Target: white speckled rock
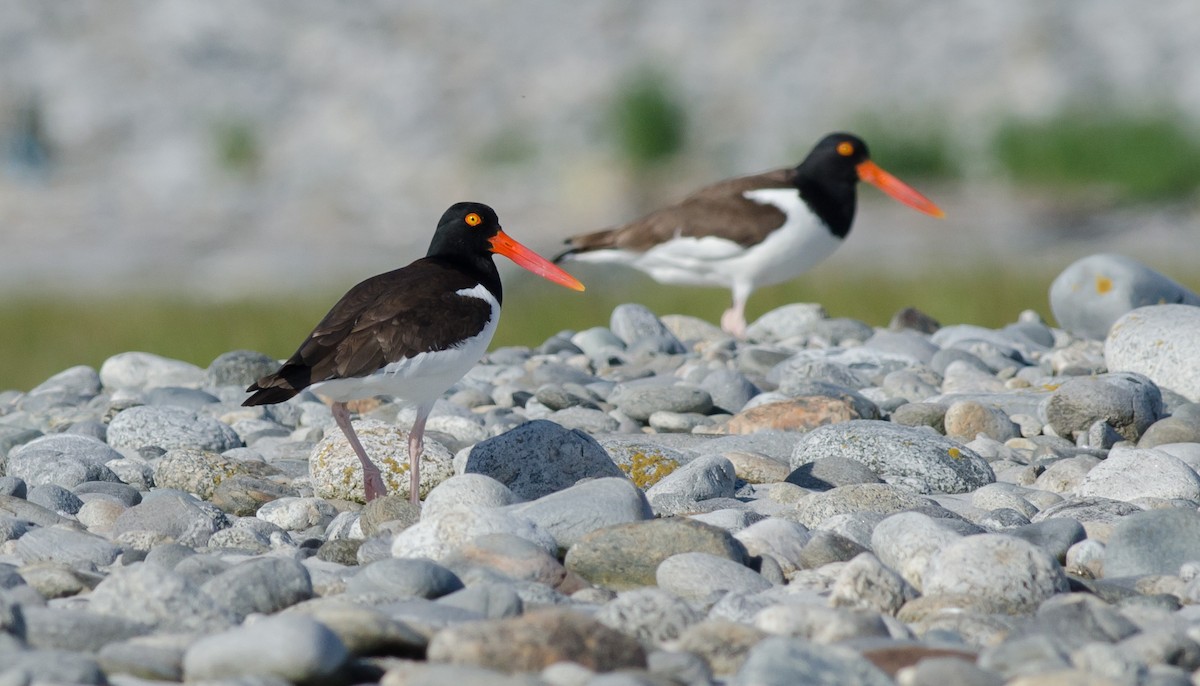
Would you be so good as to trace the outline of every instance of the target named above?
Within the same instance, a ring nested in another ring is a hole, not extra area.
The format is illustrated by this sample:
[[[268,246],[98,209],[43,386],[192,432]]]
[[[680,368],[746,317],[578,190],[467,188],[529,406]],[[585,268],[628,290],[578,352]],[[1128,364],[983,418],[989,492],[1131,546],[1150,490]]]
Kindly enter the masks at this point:
[[[516,503],[520,500],[507,486],[492,478],[481,474],[468,473],[453,476],[434,487],[429,493],[422,504],[420,515],[422,519],[432,518],[444,510],[459,506],[481,507],[485,508],[506,506]]]
[[[1143,374],[1159,386],[1176,392],[1194,402],[1200,401],[1200,366],[1195,363],[1200,357],[1200,306],[1200,301],[1188,305],[1169,304],[1141,307],[1126,314],[1114,323],[1105,341],[1104,354],[1110,372],[1127,371]]]
[[[941,525],[937,520],[917,512],[904,512],[890,516],[877,524],[871,534],[872,549],[883,564],[895,570],[909,583],[918,589],[924,588],[923,578],[930,559],[941,550],[963,538],[960,534]]]
[[[1200,500],[1200,477],[1192,467],[1165,452],[1155,449],[1144,449],[1116,446],[1109,453],[1108,457],[1092,468],[1074,490],[1075,495],[1081,497],[1093,496],[1128,501],[1141,497],[1174,498]]]
[[[1069,266],[1054,279],[1049,292],[1051,310],[1062,327],[1077,335],[1094,339],[1104,339],[1110,332],[1110,326],[1125,314],[1139,307],[1164,303],[1181,303],[1194,306],[1200,305],[1200,297],[1169,278],[1128,257],[1109,254],[1097,254],[1082,258]]]
[[[425,557],[437,562],[444,560],[458,548],[476,537],[486,534],[502,533],[515,535],[530,541],[542,548],[551,555],[557,555],[558,545],[552,536],[524,517],[497,509],[461,506],[443,509],[433,516],[425,518],[397,535],[392,543],[391,551],[394,557]]]
[[[315,495],[319,497],[365,502],[361,463],[341,431],[333,427],[313,449],[309,457],[309,472]],[[408,431],[391,424],[372,419],[354,421],[354,429],[368,455],[380,469],[389,494],[409,497]],[[423,498],[435,486],[453,475],[453,455],[444,447],[427,436],[424,441],[420,469],[420,493]]]
[[[922,592],[925,596],[954,595],[970,596],[992,611],[1015,614],[1035,611],[1040,603],[1057,593],[1065,593],[1070,586],[1060,564],[1045,551],[1022,539],[1000,534],[981,534],[960,539],[940,549],[930,560],[924,572]]]
[[[857,460],[882,477],[915,477],[924,481],[933,489],[948,493],[968,492],[996,480],[987,461],[968,448],[934,432],[876,420],[854,420],[822,426],[803,435],[797,443],[790,461],[790,467],[794,469],[824,457],[839,456]]]
[[[659,587],[684,599],[700,603],[713,603],[727,592],[734,591],[752,593],[770,588],[772,583],[756,572],[734,561],[706,553],[691,552],[672,555],[659,564],[655,576]]]
[[[187,650],[183,663],[186,681],[197,681],[245,678],[251,675],[280,678],[293,683],[319,682],[332,677],[350,657],[346,647],[332,630],[311,618],[297,613],[290,613],[273,616],[201,639]]]

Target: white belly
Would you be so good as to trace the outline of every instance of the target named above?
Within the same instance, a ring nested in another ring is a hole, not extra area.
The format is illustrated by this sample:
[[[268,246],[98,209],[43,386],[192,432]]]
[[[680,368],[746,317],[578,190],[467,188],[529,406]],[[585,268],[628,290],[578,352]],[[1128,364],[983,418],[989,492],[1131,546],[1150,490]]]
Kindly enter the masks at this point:
[[[808,207],[793,189],[763,189],[744,193],[746,199],[777,207],[787,214],[787,221],[758,244],[747,246],[716,236],[691,237],[677,236],[642,253],[608,250],[601,250],[575,254],[574,259],[598,263],[622,263],[642,270],[661,283],[749,289],[780,283],[796,277],[830,256],[842,243]]]
[[[423,405],[437,399],[474,367],[487,351],[498,324],[500,306],[490,292],[481,285],[474,288],[457,291],[459,295],[479,298],[488,302],[491,307],[491,316],[482,330],[474,336],[464,340],[455,346],[432,352],[427,352],[390,364],[368,376],[325,381],[310,386],[313,392],[339,402],[378,395],[394,396],[399,401]]]

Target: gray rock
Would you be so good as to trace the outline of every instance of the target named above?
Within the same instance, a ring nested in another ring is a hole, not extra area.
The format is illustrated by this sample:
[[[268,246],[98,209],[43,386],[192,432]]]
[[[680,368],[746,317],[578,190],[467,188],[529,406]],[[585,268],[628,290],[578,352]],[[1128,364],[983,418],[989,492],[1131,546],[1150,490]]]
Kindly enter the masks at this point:
[[[891,678],[855,651],[840,646],[822,645],[799,639],[777,636],[764,639],[750,649],[744,663],[730,681],[730,686],[789,686],[795,684],[824,684],[844,686],[891,686],[893,682]]]
[[[179,491],[163,491],[146,498],[143,502],[124,511],[114,522],[112,536],[118,539],[125,535],[132,535],[138,532],[150,532],[155,535],[190,545],[204,546],[214,532],[228,525],[228,520],[224,514],[211,505]]]
[[[765,590],[772,586],[771,582],[752,570],[739,563],[724,557],[698,552],[676,554],[666,558],[658,566],[655,576],[657,584],[660,588],[686,600],[701,603],[713,603],[728,591],[753,592]]]
[[[926,657],[913,665],[909,674],[912,682],[907,682],[907,686],[945,686],[949,684],[956,686],[1003,686],[1004,678],[993,672],[985,670],[972,663],[958,657]]]
[[[210,579],[201,586],[201,591],[211,597],[217,606],[225,610],[239,622],[254,613],[271,614],[313,597],[313,585],[307,569],[295,560],[276,558],[258,558],[237,564]]]
[[[391,552],[394,557],[407,558],[424,557],[436,562],[442,561],[457,549],[478,536],[500,533],[515,535],[532,542],[551,554],[557,553],[558,545],[551,535],[536,525],[528,518],[500,510],[461,506],[442,509],[432,516],[423,517],[421,521],[396,535],[391,544]]]
[[[1142,374],[1161,387],[1178,393],[1192,402],[1200,401],[1200,372],[1194,363],[1200,343],[1200,310],[1193,301],[1188,305],[1155,305],[1137,309],[1121,317],[1113,326],[1105,342],[1105,361],[1110,371]]]
[[[985,460],[963,445],[931,432],[874,420],[854,420],[820,427],[804,435],[797,443],[790,462],[792,469],[825,457],[840,456],[857,460],[882,477],[916,477],[923,480],[936,490],[948,493],[968,492],[996,480]]]
[[[871,547],[878,559],[886,566],[897,571],[907,582],[917,589],[924,588],[924,575],[930,560],[943,549],[961,539],[960,534],[946,527],[938,520],[916,512],[904,512],[888,517],[876,525],[871,535]]]
[[[427,653],[429,662],[448,662],[496,669],[507,673],[538,671],[556,662],[571,661],[598,671],[609,671],[631,668],[644,668],[646,663],[645,651],[636,640],[606,626],[578,611],[562,609],[547,609],[510,618],[463,623],[439,632],[431,639]]]
[[[282,614],[246,624],[222,633],[204,637],[190,647],[184,657],[184,673],[186,681],[198,681],[243,678],[249,675],[278,677],[294,683],[318,682],[331,678],[341,670],[350,656],[345,646],[334,632],[324,625],[302,614]]]
[[[756,614],[753,620],[754,626],[770,634],[802,638],[820,644],[831,644],[843,641],[870,639],[885,639],[889,637],[889,629],[879,612],[793,603],[779,603],[766,608]]]
[[[118,481],[117,477],[105,464],[111,460],[118,459],[123,456],[105,443],[93,437],[69,434],[51,434],[34,439],[10,451],[5,466],[6,474],[21,479],[32,487],[52,483],[68,489],[87,481]]]
[[[687,351],[684,346],[656,315],[644,306],[627,302],[614,308],[610,321],[610,328],[613,334],[632,349],[640,348],[670,354],[678,354]],[[647,342],[654,343],[646,349]]]
[[[164,386],[199,387],[205,381],[205,371],[195,365],[145,352],[125,352],[109,357],[100,367],[99,376],[104,386],[109,389],[133,389],[138,390]]]
[[[438,598],[436,602],[477,613],[484,618],[493,619],[520,616],[524,610],[524,603],[520,595],[509,585],[485,582],[471,585]]]
[[[1141,512],[1142,508],[1127,502],[1092,496],[1084,498],[1068,498],[1061,502],[1044,509],[1031,518],[1032,523],[1036,523],[1062,517],[1077,521],[1083,526],[1090,538],[1107,541],[1114,526],[1128,515]]]
[[[64,528],[50,527],[40,527],[29,531],[16,541],[15,552],[27,563],[46,561],[59,562],[84,569],[103,567],[114,563],[121,550],[103,537]]]
[[[478,507],[500,507],[512,504],[521,500],[509,488],[492,477],[481,474],[467,473],[454,476],[441,483],[431,491],[423,502],[420,515],[422,519],[427,519],[444,510],[459,506]]]
[[[568,550],[564,562],[566,568],[593,583],[616,590],[621,590],[655,585],[658,565],[672,555],[685,552],[702,552],[732,560],[740,564],[746,560],[746,548],[726,531],[713,526],[683,518],[664,518],[611,526],[588,533]]]
[[[867,483],[882,483],[878,476],[860,461],[839,456],[832,456],[819,458],[795,468],[786,476],[786,481],[806,489],[822,491],[844,485]]]
[[[610,397],[610,402],[614,403],[620,411],[632,419],[643,422],[647,421],[652,414],[659,411],[706,414],[713,409],[713,401],[708,392],[698,387],[686,384],[666,383],[659,377],[654,377],[646,383],[631,382],[617,385]]]
[[[1144,430],[1164,415],[1161,393],[1151,380],[1140,374],[1121,372],[1100,375],[1095,377],[1069,379],[1053,392],[1045,402],[1040,416],[1053,428],[1056,434],[1068,438],[1085,431],[1096,421],[1105,421],[1128,440],[1136,441]]]
[[[827,530],[818,530],[811,535],[810,539],[801,550],[798,562],[801,567],[807,569],[818,569],[828,564],[847,561],[866,551],[866,548],[853,540]]]
[[[26,640],[30,647],[41,649],[57,649],[85,653],[97,651],[107,644],[148,633],[151,627],[127,619],[76,609],[28,606],[23,608]]]
[[[180,448],[194,448],[219,452],[242,446],[241,440],[230,426],[211,417],[181,408],[166,406],[135,406],[120,412],[112,419],[108,431],[108,443],[114,448],[141,448],[147,446],[154,446],[165,449]]]
[[[142,563],[124,567],[114,567],[90,594],[89,611],[110,615],[151,626],[160,631],[175,632],[195,632],[218,631],[233,625],[236,617],[213,603],[213,599],[201,591],[199,587],[180,574],[156,565]]]
[[[1178,574],[1181,565],[1186,562],[1200,560],[1200,515],[1194,509],[1163,509],[1135,512],[1117,521],[1107,542],[1104,562],[1105,577],[1119,577],[1152,574]]]
[[[802,566],[803,551],[813,536],[807,528],[798,523],[778,517],[771,517],[755,523],[734,534],[735,538],[744,545],[748,555],[753,556],[768,555],[778,563],[783,574],[789,575],[799,570]]]
[[[450,570],[429,560],[419,559],[384,559],[365,565],[347,581],[347,593],[369,594],[373,593],[393,598],[419,597],[433,599],[463,589],[463,582]]]
[[[99,650],[97,655],[106,672],[114,675],[118,674],[153,681],[181,682],[183,678],[182,662],[185,651],[192,640],[191,636],[167,634],[136,637],[126,640],[109,643]]]
[[[842,568],[830,590],[829,602],[832,606],[863,609],[894,616],[906,602],[917,595],[916,590],[895,571],[887,567],[874,554],[863,552],[848,561]]]
[[[1066,645],[1055,636],[1025,636],[987,647],[979,654],[978,665],[983,668],[1019,682],[1019,677],[1025,676],[1033,678],[1042,673],[1061,673],[1071,666],[1070,656]]]
[[[275,371],[280,364],[277,360],[260,352],[245,350],[237,350],[223,353],[215,358],[208,366],[205,376],[205,385],[210,387],[233,386],[244,389],[261,377]]]
[[[11,495],[0,495],[0,516],[6,516],[26,521],[39,526],[48,527],[58,524],[68,524],[71,520],[41,506],[30,502],[25,499]]]
[[[765,313],[747,327],[746,338],[752,341],[777,341],[804,335],[818,322],[827,317],[825,310],[819,304],[793,303],[776,308]]]
[[[23,650],[19,651],[4,651],[4,672],[0,673],[13,684],[80,684],[102,686],[109,683],[96,659],[92,656],[63,650]]]
[[[701,389],[709,393],[714,410],[731,414],[740,411],[754,396],[758,395],[761,390],[742,373],[731,369],[717,369],[704,376],[698,384]]]
[[[959,594],[971,596],[984,607],[996,612],[1018,614],[1034,611],[1038,605],[1055,594],[1068,591],[1068,582],[1059,563],[1046,552],[1026,541],[1015,537],[998,534],[983,534],[963,538],[948,544],[932,555],[923,575],[922,593],[928,596]]]
[[[696,502],[715,498],[730,498],[735,494],[736,478],[734,467],[728,459],[718,455],[706,455],[697,458],[664,477],[646,491],[646,499],[658,514],[674,514],[693,509]]]
[[[654,516],[646,496],[627,479],[610,477],[587,480],[565,489],[549,494],[530,502],[511,505],[506,510],[532,521],[539,527],[553,536],[562,550],[568,548],[585,535],[600,528],[630,522],[650,519]]]
[[[677,638],[689,627],[700,622],[705,615],[692,605],[667,591],[657,588],[641,588],[622,592],[599,609],[594,616],[596,620],[607,626],[639,640],[647,647],[655,647]]]
[[[1139,448],[1151,448],[1163,445],[1178,443],[1200,443],[1200,421],[1194,418],[1178,416],[1168,416],[1157,421],[1148,427],[1142,435],[1137,444]]]
[[[1069,266],[1052,282],[1049,293],[1051,310],[1061,326],[1076,335],[1101,340],[1108,335],[1113,324],[1125,314],[1137,308],[1164,303],[1180,303],[1193,306],[1200,305],[1200,297],[1174,281],[1128,257],[1110,254],[1097,254],[1082,258]]]
[[[65,515],[76,515],[83,505],[83,501],[71,491],[56,484],[51,483],[37,486],[29,491],[27,497],[31,502],[41,505],[57,513]]]
[[[799,502],[795,510],[795,519],[811,529],[817,527],[826,520],[838,515],[866,512],[889,514],[903,511],[929,508],[938,509],[933,501],[915,494],[905,488],[883,483],[877,484],[854,484],[837,487],[825,492],[814,493]]]
[[[620,423],[606,412],[598,409],[579,407],[570,407],[550,414],[546,419],[560,425],[566,429],[577,429],[590,434],[609,433],[617,431],[620,427]]]
[[[303,531],[313,527],[326,527],[337,514],[337,510],[328,502],[322,499],[313,497],[283,497],[264,504],[257,512],[257,517],[288,531]]]
[[[1075,520],[1065,517],[1057,517],[1007,530],[1006,534],[1023,539],[1041,548],[1058,560],[1061,564],[1065,564],[1066,555],[1071,546],[1085,539],[1087,534],[1082,524]]]
[[[90,481],[79,484],[72,489],[73,493],[84,501],[90,500],[93,495],[101,495],[115,500],[127,506],[132,506],[141,502],[142,498],[140,493],[136,488],[124,483],[105,481]]]
[[[199,389],[165,386],[146,390],[141,395],[142,404],[150,406],[173,406],[190,410],[199,410],[209,405],[218,403],[219,399],[215,396]]]
[[[623,476],[621,471],[595,439],[580,431],[568,431],[551,422],[538,420],[529,422],[499,436],[480,442],[470,450],[463,472],[484,474],[502,483],[520,498],[532,500],[568,487],[584,478]]]
[[[1200,477],[1192,467],[1165,452],[1153,449],[1129,448],[1118,446],[1111,450],[1108,457],[1090,470],[1073,492],[1077,497],[1099,497],[1127,501],[1145,497],[1200,500]],[[1139,478],[1131,479],[1130,474],[1137,474]]]

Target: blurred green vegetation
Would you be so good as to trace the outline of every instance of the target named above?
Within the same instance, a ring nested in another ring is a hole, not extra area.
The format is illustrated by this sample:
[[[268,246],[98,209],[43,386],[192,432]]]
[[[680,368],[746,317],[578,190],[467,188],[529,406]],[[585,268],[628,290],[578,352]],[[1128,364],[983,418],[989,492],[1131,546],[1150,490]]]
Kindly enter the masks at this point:
[[[1011,178],[1018,183],[1076,188],[1094,185],[1110,186],[1124,202],[1144,202],[1187,197],[1200,188],[1200,137],[1183,119],[1169,114],[1124,114],[1107,109],[1087,109],[1079,106],[1044,120],[1011,120],[1000,127],[993,144],[993,155]]]
[[[863,138],[869,147],[872,158],[888,171],[901,178],[948,179],[958,177],[962,170],[955,151],[945,128],[928,125],[929,118],[915,117],[905,119],[899,127],[895,121],[885,121],[877,116],[863,115],[849,131]]]
[[[233,174],[246,175],[258,171],[261,161],[262,152],[258,134],[251,123],[239,120],[224,120],[213,125],[212,130],[216,161],[220,168]]]
[[[611,106],[610,117],[611,136],[615,139],[622,157],[635,169],[642,169],[666,162],[682,151],[685,143],[687,126],[686,112],[674,88],[661,72],[650,69],[642,69],[628,77],[618,91]]]
[[[0,304],[0,389],[28,390],[58,371],[80,364],[97,367],[112,354],[134,350],[150,352],[206,366],[221,353],[236,349],[254,349],[282,359],[291,353],[340,294],[331,292],[274,300],[223,302],[203,302],[172,298],[158,300],[117,296],[92,299],[48,299],[11,296]],[[901,307],[915,306],[947,324],[971,323],[995,327],[1013,321],[1022,309],[1034,309],[1049,317],[1046,293],[1053,274],[1021,274],[995,269],[926,272],[909,276],[852,274],[832,268],[817,270],[792,282],[755,292],[746,313],[751,320],[770,309],[790,302],[819,302],[835,317],[853,317],[883,327]],[[506,274],[505,310],[492,347],[508,345],[536,346],[556,332],[608,325],[612,308],[623,302],[640,302],[659,314],[690,314],[716,323],[730,301],[726,290],[660,286],[632,270],[569,265],[590,289],[582,294],[555,287],[517,270]]]

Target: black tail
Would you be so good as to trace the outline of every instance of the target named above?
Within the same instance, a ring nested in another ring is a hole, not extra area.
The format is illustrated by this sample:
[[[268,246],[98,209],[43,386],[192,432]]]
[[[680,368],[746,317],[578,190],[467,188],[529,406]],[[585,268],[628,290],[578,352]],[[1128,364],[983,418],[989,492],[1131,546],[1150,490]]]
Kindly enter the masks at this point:
[[[247,388],[247,392],[254,393],[241,404],[244,406],[253,406],[280,403],[292,398],[309,385],[311,370],[305,366],[289,364],[285,364],[279,371],[263,377]]]
[[[580,252],[581,249],[577,247],[571,247],[553,257],[551,261],[556,264],[558,264],[563,260],[573,254]],[[571,241],[568,238],[568,243]]]

